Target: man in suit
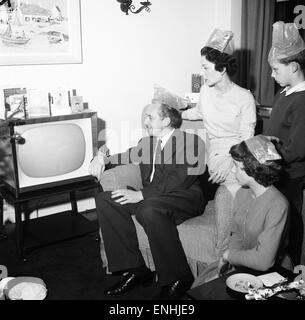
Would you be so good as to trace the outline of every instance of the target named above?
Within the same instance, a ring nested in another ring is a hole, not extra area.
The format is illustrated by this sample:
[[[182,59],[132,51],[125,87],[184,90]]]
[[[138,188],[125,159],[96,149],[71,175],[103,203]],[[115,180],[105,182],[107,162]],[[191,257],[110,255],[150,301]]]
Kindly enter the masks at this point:
[[[190,287],[194,279],[188,264],[178,233],[177,226],[187,219],[202,214],[206,203],[197,177],[205,172],[204,142],[197,135],[189,134],[180,130],[182,122],[181,115],[177,110],[162,103],[154,103],[146,107],[144,111],[144,124],[150,136],[141,139],[136,147],[130,149],[124,153],[107,157],[99,153],[91,163],[89,171],[93,176],[99,178],[103,170],[117,165],[135,162],[139,163],[143,187],[140,191],[126,189],[99,193],[96,197],[96,202],[99,224],[102,231],[108,263],[108,267],[111,272],[125,272],[123,280],[113,286],[106,289],[105,294],[109,296],[122,294],[137,286],[148,284],[153,280],[154,275],[146,266],[138,246],[138,241],[135,227],[130,215],[135,214],[137,220],[143,227],[148,237],[161,291],[155,299],[180,299]]]

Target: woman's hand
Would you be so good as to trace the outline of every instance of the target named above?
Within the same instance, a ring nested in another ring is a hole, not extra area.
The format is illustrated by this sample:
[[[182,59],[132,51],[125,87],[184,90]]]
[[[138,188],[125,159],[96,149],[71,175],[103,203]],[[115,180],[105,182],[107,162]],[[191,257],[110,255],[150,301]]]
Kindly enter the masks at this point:
[[[137,203],[143,200],[143,196],[141,191],[136,191],[125,189],[118,189],[120,190],[113,191],[111,195],[111,198],[118,198],[115,202],[120,204],[123,205],[131,203]]]
[[[218,266],[218,276],[220,277],[227,273],[227,271],[231,269],[231,266],[228,260],[228,258],[229,250],[227,250],[222,254],[224,255],[220,258]]]
[[[226,180],[227,175],[228,175],[226,171],[215,171],[217,172],[210,171],[210,177],[208,181],[210,181],[214,184],[219,184]]]
[[[224,181],[226,181],[225,180],[231,171],[234,165],[231,157],[228,157],[226,156],[224,157],[229,159],[224,159],[224,161],[218,166],[219,167],[214,169],[213,167],[209,169],[210,176],[209,181],[211,181],[213,183],[218,184]]]

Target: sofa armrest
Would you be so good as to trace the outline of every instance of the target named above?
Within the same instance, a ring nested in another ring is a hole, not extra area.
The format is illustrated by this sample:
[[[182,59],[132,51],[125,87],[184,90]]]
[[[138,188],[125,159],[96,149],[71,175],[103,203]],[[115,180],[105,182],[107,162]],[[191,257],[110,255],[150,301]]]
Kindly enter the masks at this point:
[[[100,183],[104,191],[112,191],[120,189],[126,189],[127,187],[131,187],[136,190],[139,190],[143,188],[140,169],[139,165],[133,164],[123,165],[117,166],[111,169],[104,171],[101,177]]]

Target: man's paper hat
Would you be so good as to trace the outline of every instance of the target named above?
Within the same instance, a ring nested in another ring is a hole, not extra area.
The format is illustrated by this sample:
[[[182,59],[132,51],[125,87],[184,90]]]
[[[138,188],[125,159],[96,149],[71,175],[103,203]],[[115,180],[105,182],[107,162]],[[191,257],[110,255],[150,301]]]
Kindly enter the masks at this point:
[[[281,159],[281,157],[277,151],[276,150],[274,144],[265,137],[266,136],[261,135],[257,135],[245,141],[246,144],[248,148],[251,153],[256,159],[260,164],[268,165],[268,162]]]
[[[165,88],[157,84],[154,84],[154,95],[152,101],[152,103],[162,103],[166,104],[170,107],[178,110],[186,108],[188,104],[188,100],[180,97],[172,93]]]
[[[215,49],[223,53],[228,53],[226,54],[232,55],[234,52],[234,43],[233,38],[234,34],[230,31],[223,31],[219,29],[215,29],[210,36],[205,46],[208,47]]]
[[[269,53],[268,61],[278,60],[296,55],[305,49],[305,43],[299,33],[297,26],[293,23],[285,23],[280,21],[273,24],[273,28],[272,47]]]

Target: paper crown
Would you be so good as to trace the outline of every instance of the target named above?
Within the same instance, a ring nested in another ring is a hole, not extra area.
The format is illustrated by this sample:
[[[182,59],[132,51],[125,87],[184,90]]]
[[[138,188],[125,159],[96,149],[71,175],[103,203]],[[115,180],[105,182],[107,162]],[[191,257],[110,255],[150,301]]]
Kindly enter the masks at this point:
[[[19,277],[13,278],[15,277],[6,278],[10,280],[8,280],[5,285],[3,292],[9,300],[44,300],[47,294],[47,290],[46,285],[42,279],[34,277],[25,277],[21,276],[23,277]]]
[[[154,95],[152,101],[152,103],[162,103],[166,104],[170,107],[178,110],[186,108],[188,104],[188,100],[180,97],[172,93],[165,88],[157,84],[154,84]]]
[[[305,49],[305,43],[301,37],[298,30],[297,26],[293,23],[285,23],[280,21],[273,24],[273,29],[272,46],[269,53],[268,60],[270,61],[274,60],[278,60],[296,55]]]
[[[223,31],[219,29],[215,29],[210,36],[205,46],[208,47],[215,49],[223,53],[228,53],[226,54],[232,55],[234,52],[234,43],[233,38],[234,34],[230,31]]]
[[[245,141],[246,144],[249,150],[259,163],[262,164],[268,165],[268,162],[281,159],[281,157],[277,151],[276,150],[274,144],[270,141],[264,136],[260,135],[257,135]]]

